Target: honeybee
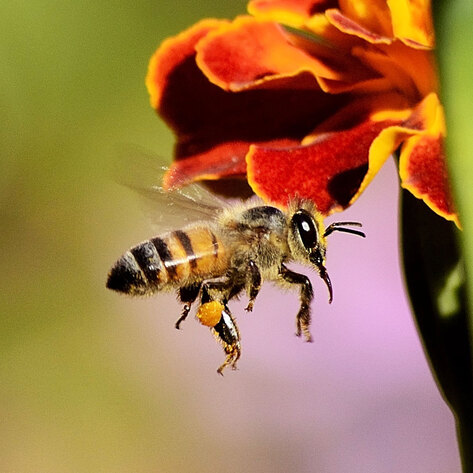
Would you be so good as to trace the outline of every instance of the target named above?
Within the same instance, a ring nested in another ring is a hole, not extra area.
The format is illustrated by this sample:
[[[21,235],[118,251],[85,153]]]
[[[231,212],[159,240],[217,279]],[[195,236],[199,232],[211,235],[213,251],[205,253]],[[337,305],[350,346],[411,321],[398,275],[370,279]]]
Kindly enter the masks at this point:
[[[296,317],[296,335],[311,341],[310,325],[313,290],[309,278],[288,268],[290,262],[302,263],[314,269],[327,285],[330,303],[333,295],[331,282],[325,266],[327,237],[336,230],[364,237],[365,233],[349,227],[362,227],[359,222],[335,222],[325,227],[322,216],[311,201],[294,198],[286,208],[266,204],[259,200],[251,199],[247,202],[233,205],[216,203],[218,199],[199,185],[195,184],[186,189],[166,192],[159,188],[155,189],[159,202],[175,217],[183,211],[189,223],[181,228],[167,232],[136,245],[124,253],[114,265],[108,275],[107,288],[133,296],[147,296],[164,291],[176,291],[183,305],[182,312],[175,325],[177,329],[187,317],[194,302],[198,300],[197,317],[202,324],[209,326],[226,353],[226,360],[217,370],[220,375],[229,364],[234,370],[241,353],[240,333],[228,303],[245,291],[248,297],[247,311],[251,313],[263,281],[271,281],[283,287],[293,287],[299,289],[300,307]]]

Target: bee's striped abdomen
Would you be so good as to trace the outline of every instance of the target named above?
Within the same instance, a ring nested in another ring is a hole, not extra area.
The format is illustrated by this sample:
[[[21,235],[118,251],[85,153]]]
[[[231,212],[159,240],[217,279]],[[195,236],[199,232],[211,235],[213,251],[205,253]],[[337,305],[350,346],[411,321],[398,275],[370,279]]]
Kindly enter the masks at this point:
[[[162,259],[156,250],[156,246],[151,241],[147,241],[131,249],[130,252],[133,256],[138,266],[141,270],[145,279],[149,285],[158,285],[160,281],[160,274],[163,268]]]
[[[186,230],[178,230],[139,244],[128,251],[120,258],[110,272],[107,283],[108,288],[133,295],[145,295],[158,291],[167,286],[173,287],[181,285],[189,280],[197,280],[220,275],[226,268],[227,263],[223,244],[213,231],[205,227],[196,227]]]
[[[227,255],[223,243],[211,229],[204,227],[196,227],[184,232],[179,232],[178,237],[186,249],[188,256],[188,262],[190,271],[194,276],[203,278],[221,274],[227,268]]]
[[[159,255],[156,247],[152,241],[145,241],[126,252],[115,264],[108,275],[107,286],[110,289],[125,293],[132,295],[141,295],[150,294],[159,288],[162,282],[162,276],[164,268],[163,261]]]
[[[165,283],[170,279],[174,280],[178,279],[178,274],[173,263],[176,251],[172,252],[167,241],[162,238],[158,237],[153,239],[149,243],[153,245],[161,261],[164,272],[161,276],[160,282]]]

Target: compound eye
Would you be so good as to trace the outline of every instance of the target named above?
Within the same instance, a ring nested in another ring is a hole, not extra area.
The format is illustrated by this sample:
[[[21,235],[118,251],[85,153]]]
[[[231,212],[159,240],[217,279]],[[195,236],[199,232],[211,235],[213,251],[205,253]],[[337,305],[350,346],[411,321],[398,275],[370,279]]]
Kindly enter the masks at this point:
[[[305,248],[309,250],[315,248],[318,242],[318,234],[312,218],[309,213],[303,210],[299,210],[293,215],[292,220],[293,227],[299,235]]]

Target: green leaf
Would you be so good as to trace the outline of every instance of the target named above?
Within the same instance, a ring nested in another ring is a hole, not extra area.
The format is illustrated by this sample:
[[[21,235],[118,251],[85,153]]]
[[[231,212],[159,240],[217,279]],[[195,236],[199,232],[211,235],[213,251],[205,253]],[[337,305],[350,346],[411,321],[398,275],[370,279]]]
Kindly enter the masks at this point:
[[[455,415],[461,445],[465,471],[473,471],[473,429],[473,374],[470,353],[470,340],[468,322],[468,311],[465,287],[465,275],[462,256],[458,244],[458,230],[454,224],[445,220],[430,210],[422,201],[415,198],[407,191],[402,192],[402,242],[405,279],[417,325],[428,357],[442,394]]]
[[[449,2],[433,2],[441,88],[441,100],[445,107],[448,134],[446,143],[448,164],[456,203],[463,229],[457,240],[463,259],[465,282],[465,299],[463,309],[453,313],[462,313],[462,322],[458,329],[464,332],[458,335],[457,343],[467,344],[469,353],[465,350],[463,362],[466,370],[468,356],[471,369],[473,357],[473,304],[473,240],[471,236],[473,229],[473,128],[472,122],[473,112],[472,90],[473,86],[473,62],[471,56],[473,49],[473,36],[470,31],[473,21],[473,2],[469,0],[453,0]],[[466,383],[471,381],[471,370],[459,384],[448,388],[457,391],[465,388],[464,396],[470,396],[466,399],[467,405],[452,406],[456,411],[463,458],[464,471],[473,471],[473,423],[471,386],[467,388]]]

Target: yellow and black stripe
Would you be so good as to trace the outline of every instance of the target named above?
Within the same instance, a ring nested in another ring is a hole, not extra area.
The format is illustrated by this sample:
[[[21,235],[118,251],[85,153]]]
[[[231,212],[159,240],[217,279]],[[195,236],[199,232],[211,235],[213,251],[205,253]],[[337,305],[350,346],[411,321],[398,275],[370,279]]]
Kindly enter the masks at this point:
[[[145,295],[161,290],[167,286],[172,287],[179,286],[186,283],[190,280],[199,280],[220,275],[226,269],[227,264],[224,246],[221,241],[212,230],[206,227],[196,227],[186,230],[178,230],[142,243],[132,248],[120,258],[110,272],[107,283],[107,287],[114,290],[132,295]]]

